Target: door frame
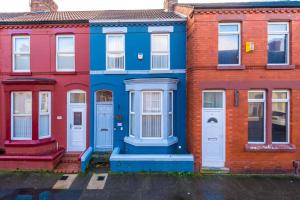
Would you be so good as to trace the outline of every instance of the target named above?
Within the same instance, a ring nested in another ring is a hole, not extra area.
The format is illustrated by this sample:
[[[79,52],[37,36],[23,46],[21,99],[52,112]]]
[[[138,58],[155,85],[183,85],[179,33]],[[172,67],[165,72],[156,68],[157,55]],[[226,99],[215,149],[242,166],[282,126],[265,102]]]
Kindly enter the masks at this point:
[[[201,116],[202,118],[201,122],[202,120],[201,126],[202,124],[201,131],[201,152],[201,162],[202,168],[203,166],[203,158],[204,158],[203,153],[203,146],[204,136],[203,132],[204,122],[204,110],[223,110],[223,147],[223,153],[224,163],[223,167],[225,167],[226,159],[226,91],[224,90],[203,90],[202,93],[202,106],[201,104],[202,110]],[[218,92],[222,92],[223,97],[222,98],[223,104],[223,108],[204,108],[204,93],[208,93],[207,92],[217,93]],[[208,167],[206,166],[204,166],[204,167]],[[220,168],[222,168],[221,166]]]
[[[96,90],[94,93],[94,138],[94,151],[101,152],[108,152],[113,151],[114,145],[114,95],[112,90],[104,89],[99,89],[101,90]],[[101,151],[101,148],[97,148],[96,141],[97,143],[96,133],[97,135],[97,105],[100,105],[98,104],[102,105],[111,105],[112,107],[112,133],[111,138],[112,142],[112,146],[110,150],[108,150],[104,148]],[[101,92],[102,91],[106,91],[111,92],[112,96],[112,99],[111,104],[109,103],[97,103],[97,92]]]
[[[84,127],[84,134],[83,143],[84,148],[83,152],[86,148],[87,134],[87,95],[86,91],[78,89],[73,89],[75,90],[69,90],[67,93],[67,129],[67,152],[75,152],[74,150],[70,150],[70,125],[69,127],[70,123],[71,111],[71,106],[78,107],[83,107],[84,105],[85,113],[85,119],[83,119],[83,122],[85,122]],[[81,93],[85,94],[85,103],[80,103],[74,104],[70,103],[70,94],[72,93]]]

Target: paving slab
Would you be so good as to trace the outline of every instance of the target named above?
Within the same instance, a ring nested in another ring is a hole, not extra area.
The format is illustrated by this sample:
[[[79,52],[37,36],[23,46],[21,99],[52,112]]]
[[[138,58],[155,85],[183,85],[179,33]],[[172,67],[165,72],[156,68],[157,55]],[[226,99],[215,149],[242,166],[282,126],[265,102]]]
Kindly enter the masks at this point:
[[[77,174],[65,174],[61,177],[68,177],[64,180],[61,180],[61,179],[57,181],[55,185],[54,185],[52,189],[59,189],[57,190],[69,189],[72,184],[76,178],[77,176]]]

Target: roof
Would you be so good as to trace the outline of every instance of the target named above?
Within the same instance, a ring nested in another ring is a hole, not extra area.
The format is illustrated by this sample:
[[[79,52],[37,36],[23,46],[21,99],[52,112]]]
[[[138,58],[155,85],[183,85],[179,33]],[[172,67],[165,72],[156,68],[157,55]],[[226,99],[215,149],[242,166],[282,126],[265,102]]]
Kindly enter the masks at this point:
[[[96,22],[103,22],[136,21],[179,21],[186,20],[173,12],[166,12],[162,9],[150,9],[148,10],[113,10],[91,11],[69,11],[47,12],[41,12],[9,13],[0,13],[0,24],[33,24],[37,23],[39,24],[43,24],[50,23],[48,24],[57,23],[88,23],[90,20]]]
[[[238,8],[300,8],[300,1],[264,1],[259,2],[237,2],[217,3],[194,3],[179,4],[179,5],[192,7],[196,9],[211,9]]]

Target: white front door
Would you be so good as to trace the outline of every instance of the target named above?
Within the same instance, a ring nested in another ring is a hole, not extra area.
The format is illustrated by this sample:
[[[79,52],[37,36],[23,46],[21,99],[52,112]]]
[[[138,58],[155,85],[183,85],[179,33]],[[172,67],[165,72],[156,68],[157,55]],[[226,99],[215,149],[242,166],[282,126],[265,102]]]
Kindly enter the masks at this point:
[[[67,119],[68,127],[67,147],[67,151],[84,151],[86,148],[86,110],[85,97],[85,93],[76,91],[78,92],[70,92],[68,96],[68,121]]]
[[[202,121],[202,167],[217,167],[219,168],[224,167],[225,159],[225,95],[224,91],[203,91],[203,98]]]
[[[98,151],[112,151],[113,147],[113,116],[113,95],[111,91],[106,90],[96,91],[95,96],[95,131],[94,135],[95,141],[95,150]]]

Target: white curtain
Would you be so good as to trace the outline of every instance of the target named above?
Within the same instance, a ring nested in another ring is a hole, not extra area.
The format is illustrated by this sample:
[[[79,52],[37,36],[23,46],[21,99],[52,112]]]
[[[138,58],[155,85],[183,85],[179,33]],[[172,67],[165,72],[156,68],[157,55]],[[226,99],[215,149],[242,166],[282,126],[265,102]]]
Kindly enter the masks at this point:
[[[155,35],[156,34],[152,35],[151,45],[152,49],[152,68],[155,69],[164,69],[169,67],[169,36],[165,34],[163,35],[159,34]]]
[[[108,69],[124,69],[124,35],[108,35],[107,38],[107,65]]]

